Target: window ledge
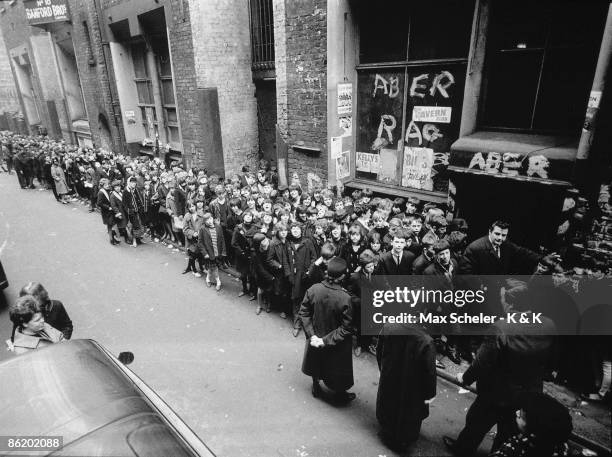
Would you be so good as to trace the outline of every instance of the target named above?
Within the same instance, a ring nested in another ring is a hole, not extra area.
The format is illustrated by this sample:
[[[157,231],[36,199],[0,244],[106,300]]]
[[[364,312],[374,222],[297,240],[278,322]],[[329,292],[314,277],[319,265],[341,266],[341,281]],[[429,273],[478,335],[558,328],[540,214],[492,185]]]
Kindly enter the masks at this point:
[[[347,187],[361,189],[369,189],[376,193],[405,197],[413,196],[426,201],[438,203],[447,203],[447,199],[448,197],[446,192],[440,192],[423,190],[407,188],[394,185],[385,184],[377,182],[355,178],[347,181],[344,183],[344,187]]]
[[[460,138],[452,144],[448,170],[458,172],[466,172],[513,179],[567,185],[572,182],[573,166],[576,159],[578,140],[572,137],[560,135],[549,135],[491,131],[478,131]],[[539,159],[541,167],[530,171],[529,166],[531,158],[541,157],[545,159]],[[497,158],[490,160],[490,154],[498,154]]]

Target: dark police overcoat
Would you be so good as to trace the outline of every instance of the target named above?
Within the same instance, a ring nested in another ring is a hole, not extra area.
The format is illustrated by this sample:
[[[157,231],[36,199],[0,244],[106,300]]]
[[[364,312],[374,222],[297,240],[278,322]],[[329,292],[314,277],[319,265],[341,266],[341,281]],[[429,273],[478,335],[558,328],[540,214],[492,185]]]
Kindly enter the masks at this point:
[[[314,285],[307,290],[300,309],[299,314],[307,340],[302,368],[304,374],[323,380],[326,386],[335,391],[345,391],[353,385],[352,348],[352,312],[350,295],[338,284],[332,284],[326,280],[321,283]],[[324,347],[318,348],[310,346],[310,338],[314,335],[321,337],[325,343]]]

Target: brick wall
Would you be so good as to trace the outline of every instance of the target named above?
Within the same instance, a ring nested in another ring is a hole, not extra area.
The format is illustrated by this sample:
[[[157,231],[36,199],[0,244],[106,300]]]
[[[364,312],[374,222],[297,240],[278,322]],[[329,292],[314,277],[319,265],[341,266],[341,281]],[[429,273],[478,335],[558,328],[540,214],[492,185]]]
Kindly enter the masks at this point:
[[[14,82],[9,59],[2,33],[0,33],[0,68],[2,69],[0,72],[0,114],[6,112],[21,112],[21,108],[16,87]]]
[[[166,15],[168,34],[168,39],[172,61],[176,102],[182,141],[184,162],[189,166],[194,162],[193,158],[202,157],[204,152],[200,146],[202,131],[197,105],[197,99],[195,95],[196,83],[194,65],[194,53],[191,32],[191,18],[188,0],[161,0],[157,3],[146,0],[101,0],[101,11],[117,5],[131,3],[134,9],[149,5],[151,10],[162,6],[171,13]],[[107,62],[111,79],[123,77],[121,75],[114,75],[110,54],[107,53]],[[113,99],[118,102],[118,98],[116,85],[112,81]]]
[[[289,177],[296,172],[300,178],[305,186],[308,173],[316,174],[325,183],[327,175],[327,94],[326,49],[327,43],[326,20],[327,0],[274,0],[275,41],[277,86],[277,112],[279,129],[283,138],[289,146],[296,145],[320,148],[321,153],[315,157],[293,150],[290,146],[288,156],[288,167]]]
[[[105,59],[105,51],[98,21],[98,14],[94,2],[87,0],[71,0],[69,5],[72,16],[72,35],[81,85],[92,136],[92,140],[96,146],[121,151],[124,143],[123,139],[122,124],[114,119],[112,102],[113,98],[108,72],[105,63],[110,65],[110,58]],[[107,128],[100,120],[100,116],[106,120]]]
[[[222,142],[226,177],[238,172],[245,163],[252,166],[257,162],[258,148],[257,110],[255,95],[255,87],[252,81],[249,18],[249,5],[247,0],[189,0],[195,61],[196,83],[198,87],[207,88],[216,87],[218,92]],[[197,157],[199,162],[206,164],[206,151],[201,151],[202,155]]]
[[[3,36],[7,52],[10,56],[10,50],[24,45],[27,47],[29,56],[33,59],[32,51],[29,40],[30,36],[42,33],[41,29],[29,26],[25,17],[25,10],[22,2],[16,2],[13,4],[3,3],[4,11],[0,15],[0,26]],[[42,102],[43,98],[35,62],[32,59],[32,82],[34,93],[34,99],[43,125],[48,128],[50,127],[46,105]],[[16,84],[17,91],[19,89]]]

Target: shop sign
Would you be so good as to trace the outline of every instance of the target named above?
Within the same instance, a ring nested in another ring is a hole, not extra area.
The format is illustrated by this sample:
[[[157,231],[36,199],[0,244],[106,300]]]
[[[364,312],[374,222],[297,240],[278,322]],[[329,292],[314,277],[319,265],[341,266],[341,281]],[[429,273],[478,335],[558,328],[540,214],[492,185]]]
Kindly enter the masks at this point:
[[[29,25],[38,25],[50,23],[70,21],[70,15],[68,5],[68,0],[26,0],[24,3],[26,17]]]
[[[380,165],[379,159],[381,155],[377,154],[360,152],[356,152],[356,170],[364,172],[378,174]]]
[[[451,117],[452,107],[424,106],[414,106],[413,109],[412,122],[450,123],[451,121]]]
[[[516,153],[506,153],[490,152],[486,153],[478,152],[472,158],[467,168],[480,170],[487,173],[496,174],[500,173],[509,176],[517,176],[521,175],[529,177],[547,179],[549,178],[549,169],[550,163],[547,157],[543,155],[532,155],[525,159],[523,155]]]

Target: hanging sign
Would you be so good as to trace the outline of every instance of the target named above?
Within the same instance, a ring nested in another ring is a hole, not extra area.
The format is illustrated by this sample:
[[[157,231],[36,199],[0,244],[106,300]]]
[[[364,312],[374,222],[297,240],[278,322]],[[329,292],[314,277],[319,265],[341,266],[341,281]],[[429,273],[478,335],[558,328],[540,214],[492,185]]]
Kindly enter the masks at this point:
[[[24,2],[25,14],[29,25],[37,25],[50,23],[70,21],[70,16],[68,4],[68,0],[26,0]]]
[[[412,121],[417,122],[447,123],[451,123],[451,117],[452,107],[424,106],[414,106],[413,109]]]

